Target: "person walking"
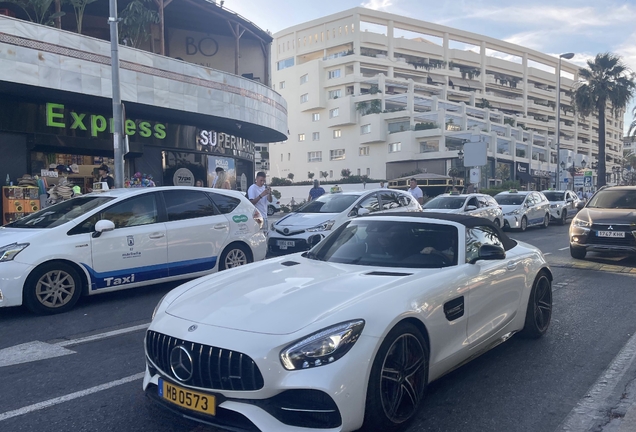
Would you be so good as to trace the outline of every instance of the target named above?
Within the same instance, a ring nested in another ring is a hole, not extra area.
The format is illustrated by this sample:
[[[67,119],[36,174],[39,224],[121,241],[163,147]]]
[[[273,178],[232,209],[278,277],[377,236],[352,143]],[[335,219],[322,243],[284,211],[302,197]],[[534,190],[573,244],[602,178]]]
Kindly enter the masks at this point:
[[[263,228],[266,232],[268,228],[267,213],[268,203],[272,202],[272,192],[270,187],[267,187],[265,183],[266,179],[266,174],[260,170],[256,175],[256,178],[254,184],[250,186],[247,192],[247,197],[250,201],[260,212],[264,220]]]
[[[110,169],[106,164],[102,164],[98,169],[99,177],[99,182],[106,182],[108,186],[109,190],[114,188],[114,181],[113,177],[109,175],[110,171]]]
[[[224,172],[224,169],[221,167],[216,167],[215,171],[216,175],[216,176],[213,181],[212,188],[215,188],[219,177],[219,174],[222,172]]]
[[[313,187],[310,189],[309,194],[307,201],[312,201],[325,194],[325,190],[320,185],[320,184],[319,180],[314,180],[313,183]]]
[[[417,186],[417,181],[415,178],[411,178],[409,182],[410,187],[407,191],[411,196],[417,200],[420,205],[423,204],[423,192],[420,187]]]

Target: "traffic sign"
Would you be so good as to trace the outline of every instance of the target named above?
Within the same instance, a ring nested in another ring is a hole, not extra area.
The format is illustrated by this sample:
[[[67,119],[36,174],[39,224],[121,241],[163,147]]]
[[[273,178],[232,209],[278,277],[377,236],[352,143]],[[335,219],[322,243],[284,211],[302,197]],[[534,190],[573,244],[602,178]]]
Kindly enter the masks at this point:
[[[569,183],[569,179],[568,178],[564,178],[563,181],[565,183]]]
[[[586,175],[584,178],[584,187],[592,187],[592,176],[590,176]]]

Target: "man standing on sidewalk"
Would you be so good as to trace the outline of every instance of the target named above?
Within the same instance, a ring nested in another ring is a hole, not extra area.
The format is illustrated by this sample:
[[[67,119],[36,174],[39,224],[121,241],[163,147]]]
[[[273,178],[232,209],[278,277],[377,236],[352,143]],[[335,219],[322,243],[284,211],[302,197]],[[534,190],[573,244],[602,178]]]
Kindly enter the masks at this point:
[[[423,193],[421,189],[417,186],[417,182],[415,178],[411,178],[409,184],[410,182],[410,188],[406,191],[421,204],[423,204]]]
[[[264,220],[263,228],[266,232],[268,229],[267,213],[268,203],[272,202],[272,197],[271,188],[265,185],[266,175],[263,171],[257,173],[255,183],[248,188],[247,196],[251,203],[254,204],[261,214]]]

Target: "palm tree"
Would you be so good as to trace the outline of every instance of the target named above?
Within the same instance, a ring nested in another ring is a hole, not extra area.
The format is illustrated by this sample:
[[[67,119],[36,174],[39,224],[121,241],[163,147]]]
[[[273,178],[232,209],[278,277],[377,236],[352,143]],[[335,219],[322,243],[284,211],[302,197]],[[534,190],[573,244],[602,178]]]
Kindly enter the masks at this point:
[[[595,60],[587,60],[588,68],[579,68],[579,78],[574,95],[574,101],[576,109],[580,115],[586,116],[596,111],[599,119],[598,142],[598,187],[604,186],[606,182],[606,130],[605,126],[606,108],[609,101],[614,115],[623,110],[631,99],[636,89],[633,73],[622,63],[621,57],[610,53],[596,54]]]

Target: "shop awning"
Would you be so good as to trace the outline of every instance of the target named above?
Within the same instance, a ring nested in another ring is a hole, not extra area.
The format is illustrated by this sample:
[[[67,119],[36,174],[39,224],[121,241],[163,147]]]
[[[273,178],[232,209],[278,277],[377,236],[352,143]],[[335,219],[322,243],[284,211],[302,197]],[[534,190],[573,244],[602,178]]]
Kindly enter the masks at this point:
[[[529,174],[527,172],[521,171],[517,171],[516,175],[517,179],[527,183],[531,183],[534,182],[534,178]]]

